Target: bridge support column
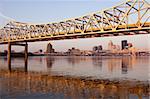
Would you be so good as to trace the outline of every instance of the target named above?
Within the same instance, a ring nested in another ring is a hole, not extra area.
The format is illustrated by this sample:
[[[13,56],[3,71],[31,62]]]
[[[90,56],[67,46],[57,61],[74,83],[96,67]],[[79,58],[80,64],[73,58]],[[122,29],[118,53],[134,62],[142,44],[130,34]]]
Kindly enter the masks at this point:
[[[26,41],[25,46],[25,52],[24,50],[25,56],[25,72],[27,72],[28,68],[27,69],[28,65],[28,45]]]
[[[7,56],[8,64],[8,68],[10,72],[11,70],[11,43],[9,41],[8,46]]]
[[[28,67],[27,69],[28,65],[28,46],[27,42],[24,44],[14,43],[10,43],[9,41],[8,46],[8,53],[7,53],[8,67],[9,71],[11,71],[11,49],[12,45],[17,46],[24,46],[25,47],[24,54],[24,64],[25,62],[24,67],[26,73],[28,69]]]

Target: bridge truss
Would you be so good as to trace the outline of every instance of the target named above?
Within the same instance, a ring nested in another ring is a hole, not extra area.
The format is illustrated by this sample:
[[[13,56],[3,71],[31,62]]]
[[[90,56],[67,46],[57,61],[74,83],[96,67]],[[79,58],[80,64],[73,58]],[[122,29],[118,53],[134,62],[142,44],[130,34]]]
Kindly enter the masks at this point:
[[[57,23],[37,24],[33,24],[18,22],[13,20],[8,23],[1,29],[0,30],[0,44],[5,44],[11,42],[29,42],[40,41],[55,40],[70,39],[94,37],[113,36],[143,34],[150,34],[150,5],[147,1],[143,0],[129,0],[127,1],[122,3],[116,6],[100,11],[83,16],[71,19],[68,19]]]

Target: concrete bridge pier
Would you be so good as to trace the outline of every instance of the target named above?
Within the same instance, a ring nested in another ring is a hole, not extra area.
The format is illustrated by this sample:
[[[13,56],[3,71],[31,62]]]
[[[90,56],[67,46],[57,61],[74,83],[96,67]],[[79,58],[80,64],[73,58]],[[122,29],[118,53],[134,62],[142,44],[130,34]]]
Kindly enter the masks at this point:
[[[8,45],[7,58],[8,64],[8,68],[10,72],[11,70],[11,43],[9,41]]]
[[[24,54],[24,64],[25,62],[24,67],[26,73],[28,69],[28,45],[26,41],[25,44],[19,43],[10,43],[9,41],[8,46],[8,53],[7,53],[8,67],[8,68],[10,72],[12,68],[11,65],[11,56],[12,58],[11,52],[11,48],[13,45],[16,46],[24,46],[25,47]]]
[[[25,72],[27,72],[28,68],[28,45],[26,41],[25,46],[25,51],[24,49],[25,56],[25,60],[24,58],[25,62]]]

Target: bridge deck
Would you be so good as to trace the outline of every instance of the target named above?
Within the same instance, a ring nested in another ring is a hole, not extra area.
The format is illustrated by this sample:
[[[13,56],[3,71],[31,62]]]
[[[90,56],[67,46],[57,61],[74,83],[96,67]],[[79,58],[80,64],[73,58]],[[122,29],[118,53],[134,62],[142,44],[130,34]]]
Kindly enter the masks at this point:
[[[0,40],[0,44],[6,44],[10,42],[32,42],[41,41],[58,40],[71,39],[84,38],[101,37],[119,36],[128,35],[146,34],[150,34],[150,21],[149,23],[145,23],[143,27],[141,28],[136,28],[138,27],[134,24],[131,24],[127,26],[129,28],[125,29],[126,26],[124,25],[119,26],[117,29],[118,30],[111,30],[111,28],[109,27],[107,27],[103,30],[105,31],[100,31],[99,28],[88,29],[83,33],[80,32],[82,31],[76,31],[75,33],[71,32],[66,34],[65,32],[61,32],[58,34],[54,34],[52,35],[46,34],[35,36],[25,36],[23,35],[13,39],[14,38],[9,39],[5,39],[1,38]]]

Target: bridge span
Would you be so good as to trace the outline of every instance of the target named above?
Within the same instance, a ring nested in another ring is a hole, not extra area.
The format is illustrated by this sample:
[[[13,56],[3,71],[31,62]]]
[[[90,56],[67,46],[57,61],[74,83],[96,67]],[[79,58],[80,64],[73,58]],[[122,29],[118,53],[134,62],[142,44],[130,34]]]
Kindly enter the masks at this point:
[[[150,5],[148,1],[144,0],[127,0],[127,1],[117,5],[104,10],[92,13],[88,15],[86,15],[79,17],[74,18],[65,20],[60,22],[54,23],[38,24],[24,23],[13,20],[11,20],[1,29],[0,30],[0,44],[6,44],[14,42],[14,43],[19,42],[33,42],[38,41],[59,40],[67,39],[88,38],[96,37],[117,36],[129,35],[144,34],[150,34]]]

